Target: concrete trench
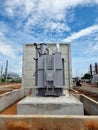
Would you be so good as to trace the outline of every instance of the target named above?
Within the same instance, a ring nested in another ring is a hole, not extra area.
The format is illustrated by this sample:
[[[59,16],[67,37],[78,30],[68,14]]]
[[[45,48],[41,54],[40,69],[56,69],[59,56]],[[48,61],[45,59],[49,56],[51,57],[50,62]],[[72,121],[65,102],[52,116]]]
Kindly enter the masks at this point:
[[[5,93],[1,95],[0,96],[0,111],[2,111],[11,105],[15,102],[24,97],[24,89],[18,89],[14,90],[10,92]]]
[[[87,96],[80,94],[74,94],[74,96],[82,102],[84,106],[84,111],[85,111],[87,115],[81,116],[66,115],[62,116],[58,115],[43,115],[45,116],[37,115],[38,116],[32,115],[33,116],[27,115],[16,115],[12,116],[4,115],[0,116],[0,130],[98,130],[98,102],[97,102],[92,99],[87,97]],[[0,96],[0,111],[1,111],[5,109],[16,101],[24,97],[25,96],[29,95],[29,92],[32,90],[26,89],[18,89],[16,90],[11,91],[13,92],[9,92]],[[90,116],[87,116],[88,115]]]
[[[86,113],[86,115],[98,115],[98,102],[82,94],[74,94],[74,96],[80,100],[83,104],[84,108],[84,113]]]
[[[26,89],[22,88],[20,89],[16,89],[10,92],[5,93],[0,95],[0,113],[2,111],[17,101],[21,99],[26,96],[30,95],[31,91],[33,91],[34,92],[32,87],[32,89],[24,88]]]

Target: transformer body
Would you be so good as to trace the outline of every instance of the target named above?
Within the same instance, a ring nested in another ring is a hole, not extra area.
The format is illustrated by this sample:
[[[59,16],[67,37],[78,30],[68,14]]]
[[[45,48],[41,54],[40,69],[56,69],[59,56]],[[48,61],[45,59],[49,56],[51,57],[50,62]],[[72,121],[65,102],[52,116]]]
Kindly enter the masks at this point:
[[[59,52],[57,51],[52,54],[49,54],[49,49],[47,45],[45,44],[40,44],[39,47],[36,45],[36,72],[35,74],[37,94],[40,96],[59,96],[63,95],[64,85],[65,85],[64,80],[64,59],[61,58],[61,52]]]

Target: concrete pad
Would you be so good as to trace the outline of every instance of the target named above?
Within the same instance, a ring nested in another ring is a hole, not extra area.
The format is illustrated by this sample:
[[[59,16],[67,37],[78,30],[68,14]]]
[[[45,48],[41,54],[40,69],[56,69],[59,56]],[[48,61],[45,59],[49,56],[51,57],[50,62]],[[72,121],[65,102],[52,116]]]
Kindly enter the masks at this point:
[[[27,97],[20,101],[17,105],[17,114],[21,114],[20,115],[24,114],[31,115],[31,114],[34,115],[83,115],[84,111],[83,113],[83,105],[78,99],[73,96],[65,97],[67,96],[55,97],[39,97],[37,96],[33,97],[29,96],[31,97]]]

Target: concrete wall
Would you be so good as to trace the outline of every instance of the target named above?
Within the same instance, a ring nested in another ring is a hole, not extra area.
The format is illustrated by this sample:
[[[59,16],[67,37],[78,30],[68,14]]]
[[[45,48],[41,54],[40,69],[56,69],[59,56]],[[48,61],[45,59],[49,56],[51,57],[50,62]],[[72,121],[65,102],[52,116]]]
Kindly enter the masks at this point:
[[[92,115],[98,115],[98,102],[84,95],[81,95],[80,97],[80,101],[83,103],[85,112],[87,113],[85,114]]]
[[[35,87],[35,75],[34,77],[35,69],[35,61],[33,59],[35,56],[35,48],[33,44],[25,44],[24,47],[23,62],[22,78],[22,86],[26,88],[30,88]],[[61,43],[60,45],[60,49],[62,54],[62,56],[65,60],[65,68],[64,66],[65,70],[65,88],[69,88],[71,85],[72,81],[72,77],[71,62],[71,55],[70,44],[64,43],[66,44],[62,43],[64,44]],[[56,44],[48,44],[48,45],[50,49],[50,51],[53,50],[55,51],[56,49]]]
[[[0,130],[98,130],[98,117],[92,116],[91,117],[85,116],[87,117],[79,116],[53,116],[55,115],[51,116],[29,116],[26,115],[22,116],[0,116]]]
[[[17,101],[21,99],[26,96],[28,96],[34,93],[35,91],[34,90],[36,89],[32,88],[24,88],[26,89],[22,88],[21,89],[17,89],[10,92],[8,92],[4,94],[0,95],[0,113],[2,111]]]
[[[0,95],[0,111],[1,111],[8,107],[15,102],[24,97],[24,89],[19,89],[15,90],[11,91],[13,92],[8,92],[4,94]]]
[[[83,103],[85,114],[90,115],[98,115],[98,102],[82,94],[74,94],[75,97]]]

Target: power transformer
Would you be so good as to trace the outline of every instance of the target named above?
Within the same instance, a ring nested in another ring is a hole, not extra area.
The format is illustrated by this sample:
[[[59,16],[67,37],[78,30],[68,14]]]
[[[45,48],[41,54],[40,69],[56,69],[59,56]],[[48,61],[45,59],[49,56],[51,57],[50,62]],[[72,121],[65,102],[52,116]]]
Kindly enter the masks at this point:
[[[34,58],[36,63],[35,70],[36,70],[35,73],[35,81],[36,81],[35,83],[37,91],[37,94],[40,96],[62,96],[63,94],[64,87],[65,83],[64,76],[65,78],[64,71],[64,60],[61,56],[61,53],[59,49],[59,47],[57,44],[57,48],[55,52],[52,52],[50,55],[50,49],[47,44],[44,43],[40,44],[36,44],[35,42],[34,46],[35,44],[36,52],[36,58]]]

